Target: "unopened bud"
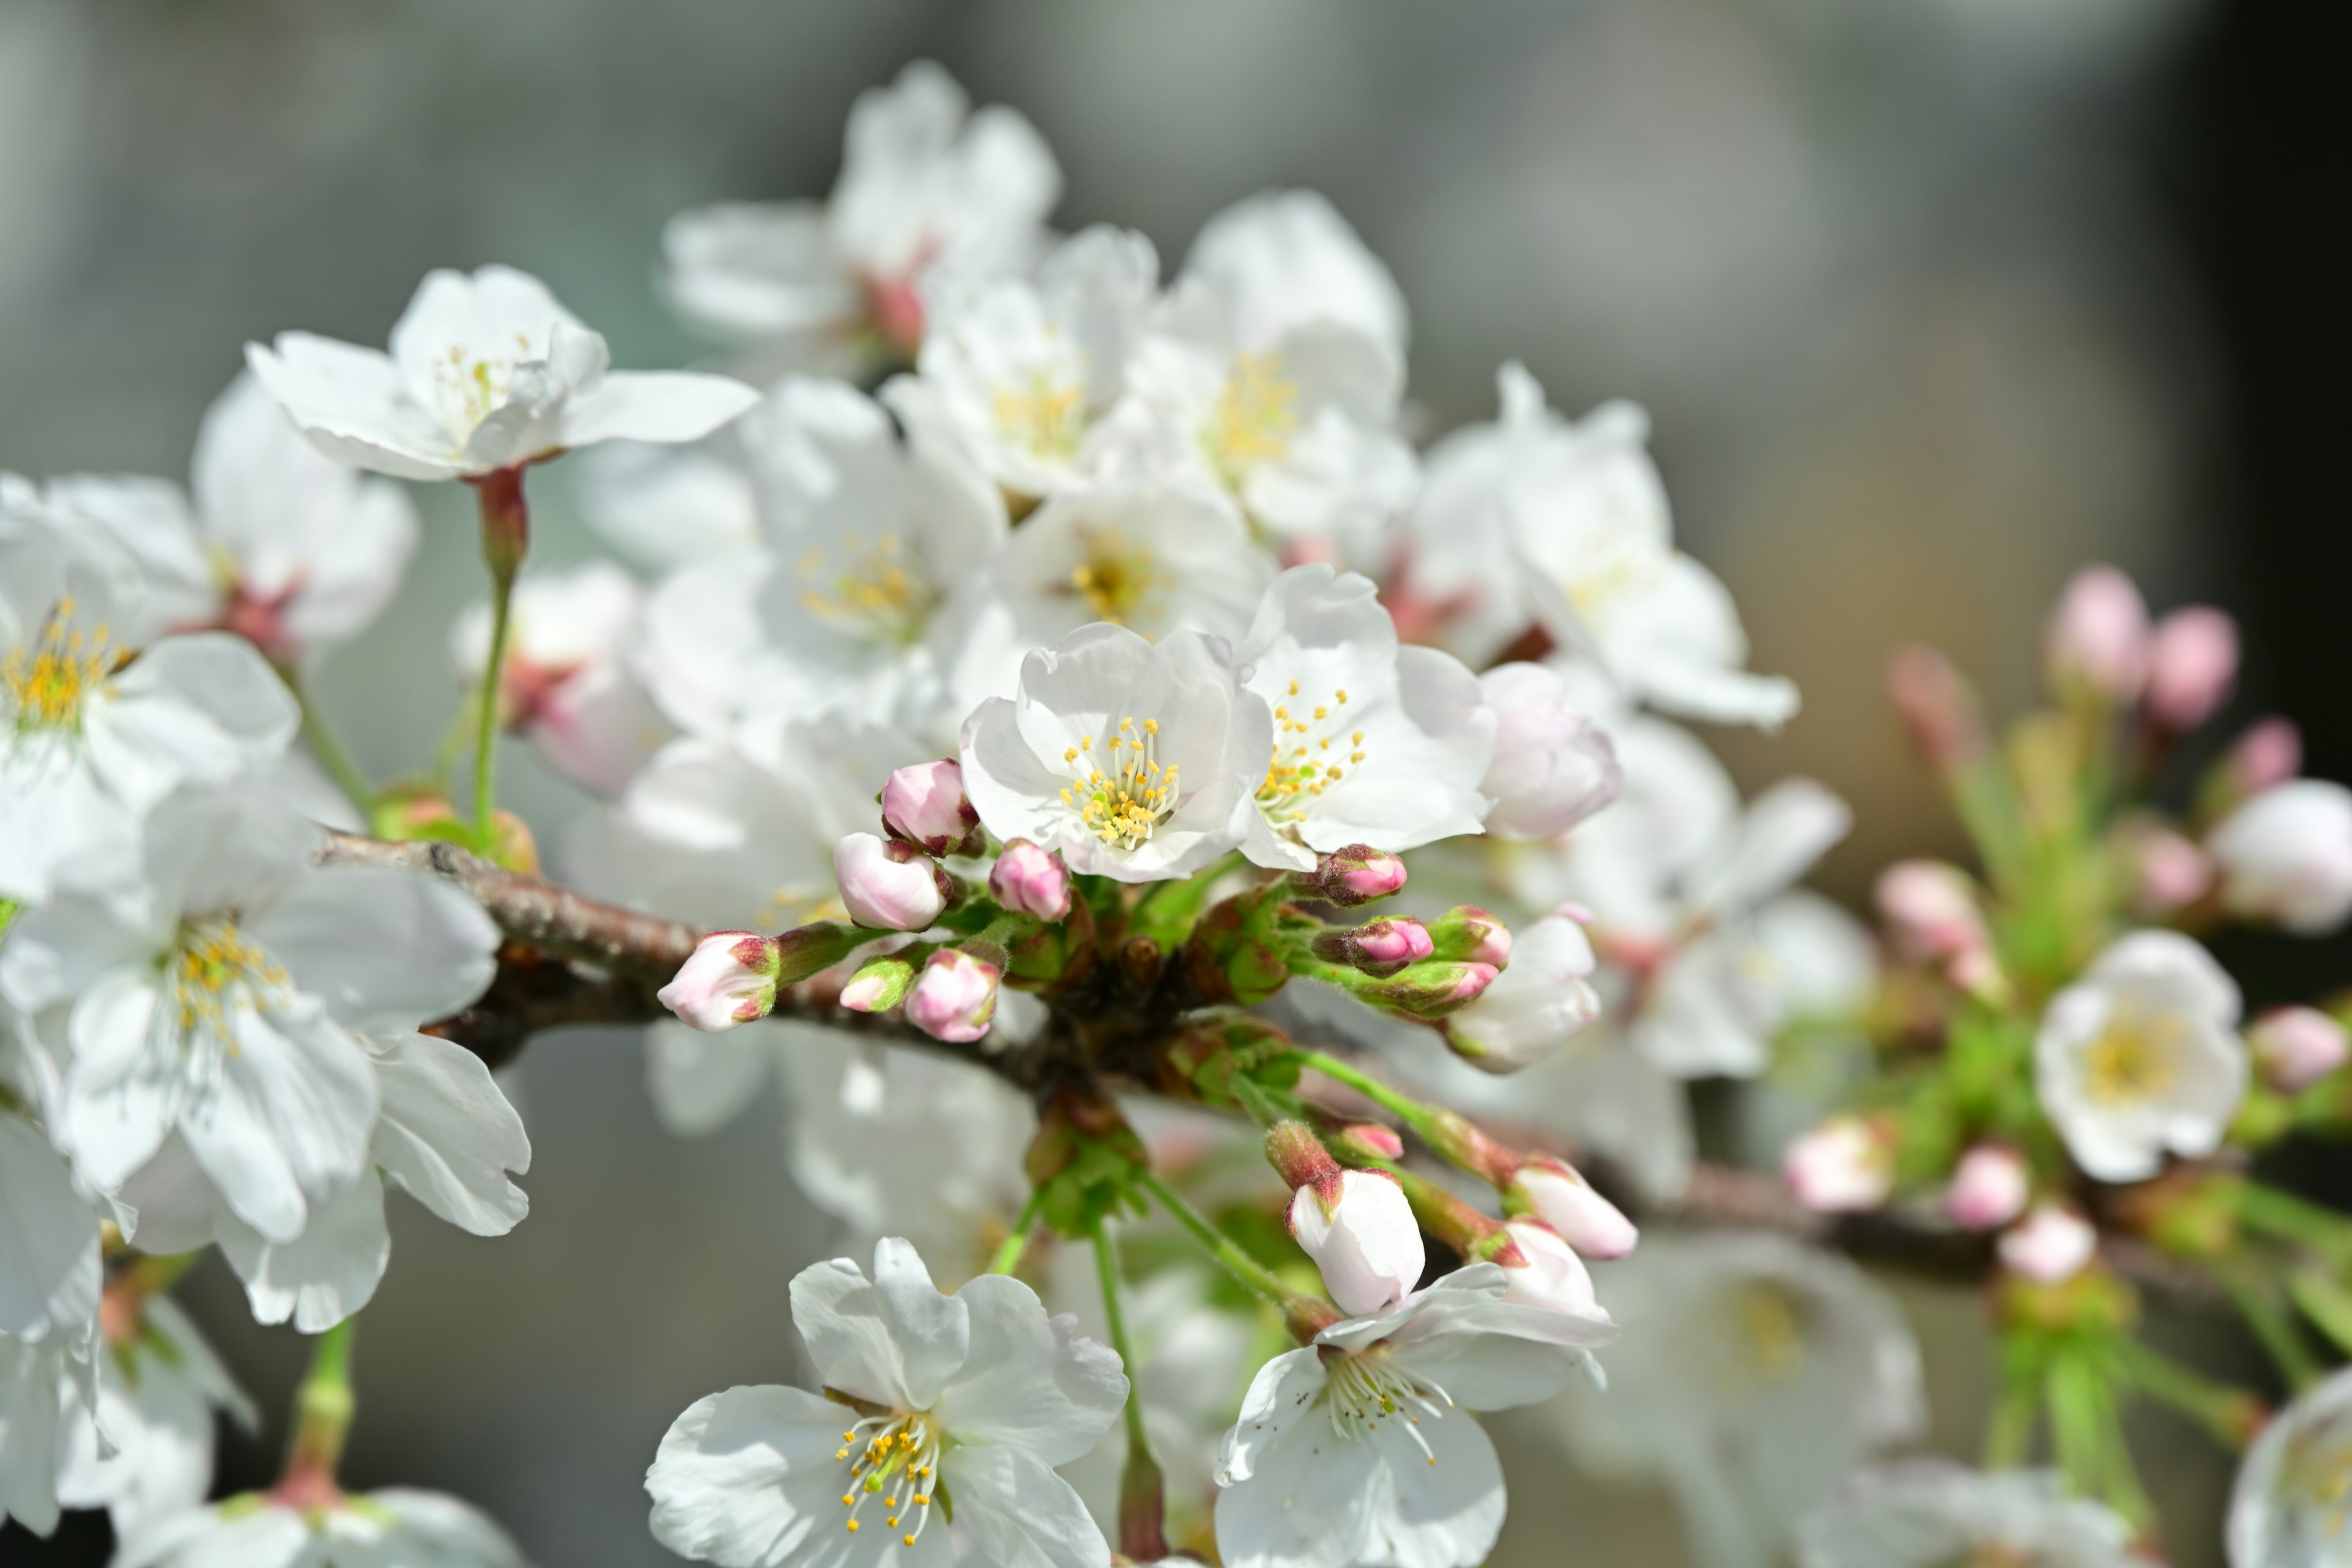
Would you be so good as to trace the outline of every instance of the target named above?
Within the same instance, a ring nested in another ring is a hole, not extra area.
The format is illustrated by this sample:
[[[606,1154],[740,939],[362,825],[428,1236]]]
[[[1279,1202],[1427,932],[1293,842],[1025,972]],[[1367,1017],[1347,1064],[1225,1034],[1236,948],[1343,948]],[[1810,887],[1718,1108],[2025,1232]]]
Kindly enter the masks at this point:
[[[1404,1150],[1402,1140],[1395,1131],[1379,1123],[1352,1123],[1333,1135],[1331,1142],[1354,1157],[1391,1162],[1402,1159]]]
[[[838,999],[841,1006],[852,1011],[872,1014],[885,1013],[902,1003],[916,975],[913,963],[893,953],[874,957],[862,964],[843,987]]]
[[[1972,691],[1942,653],[1916,644],[1899,652],[1890,665],[1887,679],[1888,694],[1921,754],[1939,772],[1948,772],[1981,758],[1990,747],[1981,711]]]
[[[2352,1052],[2345,1026],[2329,1015],[2306,1006],[2282,1006],[2262,1014],[2248,1032],[2248,1042],[2267,1082],[2283,1093],[2297,1093],[2341,1068]]]
[[[2023,1212],[2031,1196],[2030,1177],[2024,1159],[2017,1151],[2005,1145],[1986,1143],[1974,1146],[1962,1156],[1945,1194],[1945,1208],[1955,1224],[1973,1231],[1993,1230],[2007,1225]]]
[[[1352,845],[1319,857],[1314,872],[1295,874],[1292,882],[1304,894],[1344,907],[1352,907],[1394,894],[1404,887],[1408,876],[1402,859],[1362,845]]]
[[[872,929],[919,931],[928,929],[944,910],[954,894],[953,884],[934,859],[909,843],[859,832],[841,838],[834,852],[834,868],[845,905],[856,923]]]
[[[1000,968],[957,949],[940,949],[933,952],[904,1001],[906,1019],[932,1037],[952,1043],[968,1043],[983,1037],[989,1031],[997,1003]]]
[[[2175,610],[2158,621],[2149,645],[2146,707],[2156,722],[2177,733],[2185,733],[2205,723],[2226,703],[2232,689],[2240,659],[2239,634],[2233,619],[2220,609],[2200,605]]]
[[[961,766],[953,759],[903,766],[891,773],[879,796],[884,824],[891,835],[934,856],[975,854],[981,847],[978,814],[964,793]]]
[[[1517,1254],[1505,1267],[1506,1301],[1549,1310],[1601,1325],[1612,1322],[1597,1300],[1590,1275],[1577,1253],[1564,1238],[1540,1219],[1521,1217],[1509,1220],[1505,1227]]]
[[[1418,921],[1407,918],[1382,919],[1352,930],[1327,930],[1315,936],[1311,950],[1327,963],[1348,965],[1373,976],[1385,978],[1419,961],[1429,958],[1434,949],[1431,935]]]
[[[1313,1187],[1336,1200],[1340,1168],[1312,1128],[1299,1121],[1286,1118],[1267,1130],[1264,1146],[1267,1160],[1289,1188]]]
[[[1365,984],[1354,993],[1361,999],[1384,1009],[1423,1021],[1435,1021],[1458,1012],[1483,994],[1495,982],[1498,973],[1490,965],[1457,962],[1428,961],[1411,965],[1389,978]]]
[[[2331,782],[2299,778],[2273,787],[2241,805],[2209,836],[2205,847],[2221,873],[2223,905],[2239,917],[2273,922],[2297,934],[2321,935],[2338,927],[2352,911],[2352,791]]]
[[[1595,969],[1595,956],[1581,924],[1557,913],[1534,922],[1520,932],[1514,948],[1516,962],[1446,1022],[1446,1037],[1454,1053],[1488,1072],[1513,1072],[1551,1054],[1600,1016],[1601,1001],[1586,978]]]
[[[1291,1235],[1316,1263],[1333,1300],[1352,1318],[1370,1315],[1393,1305],[1416,1288],[1427,1259],[1417,1223],[1399,1184],[1383,1173],[1352,1170],[1340,1173],[1334,1191],[1328,1196],[1315,1184],[1298,1186],[1286,1214]]]
[[[2137,700],[2147,680],[2149,654],[2148,616],[2144,600],[2129,577],[2113,566],[2096,565],[2084,569],[2068,584],[2045,626],[2043,643],[2045,672],[2053,689],[2061,695],[2093,697],[2116,706],[2127,705]]]
[[[1783,1158],[1783,1176],[1802,1205],[1819,1213],[1864,1212],[1882,1205],[1891,1193],[1894,1176],[1894,1152],[1891,1142],[1877,1126],[1858,1117],[1836,1117],[1796,1140]]]
[[[1512,951],[1512,933],[1499,918],[1475,906],[1463,905],[1454,907],[1427,925],[1435,957],[1487,963],[1500,970],[1507,965]]]
[[[2096,1251],[2096,1231],[2080,1214],[2062,1205],[2045,1205],[2035,1208],[2026,1220],[2002,1234],[1997,1246],[2000,1261],[2010,1271],[2043,1285],[2056,1285],[2073,1278],[2090,1263]]]
[[[765,1016],[774,1006],[780,962],[776,939],[747,931],[719,931],[704,937],[670,983],[656,993],[657,1000],[683,1021],[698,1030],[718,1033]]]
[[[1618,1207],[1598,1193],[1574,1167],[1549,1155],[1530,1156],[1513,1175],[1503,1197],[1507,1212],[1528,1212],[1547,1224],[1581,1257],[1607,1260],[1631,1255],[1638,1242],[1638,1230]]]
[[[1007,841],[990,873],[989,885],[992,895],[1004,909],[1046,921],[1059,921],[1070,913],[1073,886],[1070,874],[1062,855],[1024,838]]]
[[[2136,883],[2132,909],[2145,919],[2161,919],[2192,904],[2206,895],[2213,881],[2213,867],[2204,852],[2184,837],[2168,828],[2156,827],[2137,836],[2130,844],[2136,858]]]
[[[2274,716],[2255,722],[2245,731],[2232,747],[2226,762],[2239,797],[2247,798],[2299,776],[2302,768],[2303,748],[2298,727],[2290,720]]]
[[[1977,903],[1973,881],[1957,867],[1931,860],[1906,860],[1886,868],[1876,881],[1875,900],[1895,949],[1907,958],[1939,963],[1985,945],[1990,940]]]

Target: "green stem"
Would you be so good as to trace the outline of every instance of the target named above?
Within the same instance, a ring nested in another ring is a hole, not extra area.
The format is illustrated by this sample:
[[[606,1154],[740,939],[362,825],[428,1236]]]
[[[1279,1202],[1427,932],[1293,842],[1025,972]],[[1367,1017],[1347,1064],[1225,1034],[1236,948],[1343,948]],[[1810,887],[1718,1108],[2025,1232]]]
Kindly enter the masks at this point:
[[[1139,1169],[1136,1179],[1211,1257],[1239,1282],[1269,1305],[1282,1310],[1293,1294],[1276,1275],[1246,1254],[1153,1172]]]
[[[294,1430],[286,1468],[288,1481],[331,1487],[356,1408],[349,1371],[356,1320],[348,1318],[320,1336],[309,1371],[296,1394]]]
[[[2251,1227],[2310,1247],[2340,1262],[2352,1251],[2352,1225],[2341,1215],[2284,1192],[2249,1182],[2239,1194],[2239,1216]]]
[[[1300,1062],[1350,1089],[1403,1120],[1417,1134],[1422,1134],[1436,1114],[1433,1109],[1342,1060],[1321,1052],[1309,1050],[1297,1053]]]
[[[987,1272],[997,1275],[1010,1275],[1015,1272],[1041,1214],[1045,1197],[1044,1188],[1040,1187],[1033,1191],[1010,1233],[994,1255]]]
[[[375,790],[330,731],[297,667],[290,662],[278,667],[279,675],[297,701],[303,736],[316,759],[336,784],[364,815],[372,809]]]
[[[2032,1379],[2006,1379],[1993,1407],[1985,1436],[1982,1467],[1988,1470],[2015,1468],[2024,1465],[2029,1456],[2032,1436],[2037,1415],[2038,1391]]]
[[[1157,1561],[1168,1554],[1164,1533],[1165,1497],[1163,1478],[1150,1447],[1139,1382],[1139,1363],[1129,1336],[1121,1305],[1118,1268],[1109,1228],[1097,1219],[1091,1237],[1111,1344],[1128,1375],[1129,1387],[1123,1411],[1128,1446],[1119,1500],[1119,1531],[1122,1553],[1138,1561]]]
[[[1321,1052],[1309,1050],[1296,1053],[1299,1063],[1339,1082],[1401,1119],[1427,1147],[1458,1168],[1500,1189],[1509,1186],[1520,1161],[1518,1154],[1487,1136],[1470,1120],[1453,1110],[1423,1103],[1344,1061]]]
[[[2248,1394],[2202,1376],[2136,1341],[2120,1337],[2109,1347],[2117,1368],[2140,1392],[2199,1422],[2231,1448],[2244,1447],[2261,1405]]]
[[[495,802],[494,788],[495,746],[503,694],[503,670],[509,637],[512,589],[529,544],[529,517],[520,467],[501,469],[472,479],[479,505],[483,557],[492,580],[492,616],[489,650],[480,686],[473,786],[477,847],[487,852],[494,844]]]
[[[2294,1392],[2300,1393],[2316,1382],[2322,1369],[2290,1317],[2261,1287],[2225,1278],[2223,1287]]]

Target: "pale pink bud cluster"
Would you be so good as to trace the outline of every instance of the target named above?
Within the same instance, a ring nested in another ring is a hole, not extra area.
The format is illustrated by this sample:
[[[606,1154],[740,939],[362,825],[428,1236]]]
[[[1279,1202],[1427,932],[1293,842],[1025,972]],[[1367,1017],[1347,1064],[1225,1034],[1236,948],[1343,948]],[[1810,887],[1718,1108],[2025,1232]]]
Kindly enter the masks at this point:
[[[1503,1263],[1507,1286],[1504,1300],[1603,1322],[1612,1321],[1598,1302],[1589,1271],[1575,1248],[1541,1219],[1520,1217],[1508,1220],[1504,1227],[1517,1255],[1497,1258]]]
[[[1911,961],[1938,965],[1956,986],[1979,996],[1991,996],[2005,986],[1990,938],[1977,901],[1975,884],[1961,869],[1942,862],[1916,859],[1899,862],[1883,871],[1875,886],[1875,900],[1895,952]]]
[[[2005,1145],[1986,1143],[1973,1146],[1961,1157],[1945,1195],[1945,1208],[1955,1224],[1972,1231],[1990,1231],[2007,1225],[2023,1212],[2031,1197],[2030,1174],[2025,1161],[2017,1151]]]
[[[1431,957],[1435,948],[1427,928],[1410,918],[1382,919],[1352,930],[1328,930],[1317,935],[1311,948],[1325,962],[1348,965],[1368,974],[1382,978],[1392,975],[1411,964]]]
[[[1332,1300],[1351,1317],[1368,1316],[1393,1305],[1415,1288],[1425,1267],[1425,1253],[1419,1228],[1402,1191],[1393,1179],[1379,1172],[1349,1170],[1339,1172],[1335,1182],[1297,1185],[1286,1215],[1289,1232],[1316,1263]]]
[[[997,1003],[1001,971],[998,966],[957,949],[942,949],[933,952],[904,1000],[906,1019],[932,1037],[952,1043],[970,1043],[988,1035]]]
[[[1820,1214],[1866,1212],[1881,1206],[1891,1194],[1894,1177],[1894,1152],[1890,1140],[1873,1123],[1858,1117],[1837,1117],[1824,1122],[1793,1142],[1783,1158],[1783,1176],[1802,1205]]]
[[[2220,609],[2195,605],[2171,612],[2158,623],[2149,645],[2146,707],[2154,721],[2175,733],[2186,733],[2207,722],[2227,701],[2233,688],[2240,658],[2239,633],[2233,619]]]
[[[1582,927],[1568,916],[1557,914],[1535,921],[1520,932],[1514,949],[1514,963],[1471,1001],[1445,1020],[1446,1039],[1456,1054],[1490,1073],[1511,1073],[1549,1055],[1599,1016],[1601,1003],[1588,980],[1597,962]]]
[[[2204,852],[2186,837],[2167,828],[2156,827],[2137,837],[2135,843],[2137,880],[2132,907],[2145,918],[2160,919],[2194,904],[2209,891],[2213,882],[2213,867]]]
[[[1073,886],[1070,874],[1062,855],[1024,838],[1007,842],[992,869],[988,884],[992,897],[1006,910],[1044,921],[1059,921],[1070,913]]]
[[[2147,679],[2150,633],[2146,604],[2130,577],[2112,566],[2096,565],[2084,569],[2067,584],[2044,629],[2045,671],[2053,689],[2063,693],[2092,696],[2120,707],[2137,701]]]
[[[928,929],[943,913],[954,892],[954,886],[939,864],[913,844],[859,832],[841,838],[834,852],[834,868],[843,901],[855,922],[870,929],[917,931]]]
[[[2003,1233],[1997,1245],[2001,1264],[2011,1272],[2046,1286],[2062,1283],[2081,1272],[2096,1254],[2097,1232],[2077,1211],[2061,1205],[2046,1204],[2034,1208],[2024,1221]]]
[[[2231,748],[2223,765],[2231,798],[2242,801],[2299,776],[2303,763],[2303,750],[2299,729],[2292,721],[2273,715],[2249,725]]]
[[[714,931],[702,939],[671,982],[656,993],[657,1000],[685,1023],[700,1031],[719,1032],[764,1016],[773,1008],[781,966],[779,946],[774,938],[746,931]]]
[[[1617,1206],[1595,1190],[1575,1167],[1549,1155],[1530,1156],[1515,1173],[1504,1196],[1507,1210],[1524,1207],[1548,1225],[1581,1257],[1607,1260],[1630,1255],[1638,1244],[1639,1231]]]
[[[1548,839],[1558,836],[1614,801],[1622,786],[1622,772],[1610,738],[1574,705],[1559,673],[1545,665],[1519,662],[1498,666],[1478,678],[1483,697],[1498,720],[1494,757],[1480,791],[1496,801],[1483,826],[1488,833],[1512,838]]]
[[[2247,1032],[2248,1043],[2267,1083],[2283,1093],[2297,1093],[2340,1068],[2352,1054],[2352,1044],[2342,1023],[2326,1014],[2307,1006],[2282,1006],[2262,1014]]]
[[[2221,901],[2234,915],[2274,923],[2298,934],[2322,934],[2338,927],[2352,911],[2352,792],[2330,781],[2298,779],[2275,785],[2244,803],[2210,834],[2205,846],[2220,874]]]
[[[934,856],[975,854],[981,847],[979,816],[964,792],[961,765],[956,761],[947,760],[899,767],[888,776],[880,797],[884,824],[889,834]]]
[[[1316,870],[1293,878],[1303,892],[1343,907],[1351,907],[1392,895],[1404,888],[1408,876],[1403,863],[1398,857],[1361,845],[1352,845],[1318,857]]]

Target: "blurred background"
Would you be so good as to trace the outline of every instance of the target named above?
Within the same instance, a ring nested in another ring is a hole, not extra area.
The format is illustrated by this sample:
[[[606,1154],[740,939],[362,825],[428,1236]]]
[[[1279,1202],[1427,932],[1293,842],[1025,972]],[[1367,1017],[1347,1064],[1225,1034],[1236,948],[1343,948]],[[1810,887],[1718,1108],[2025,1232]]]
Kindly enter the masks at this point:
[[[635,367],[686,363],[709,353],[667,316],[651,284],[662,220],[713,199],[820,195],[832,181],[850,99],[922,55],[1038,125],[1066,172],[1060,226],[1108,220],[1145,230],[1172,271],[1202,218],[1261,187],[1320,187],[1393,268],[1412,310],[1412,397],[1426,434],[1493,415],[1496,363],[1521,358],[1570,413],[1616,395],[1647,404],[1683,542],[1732,584],[1764,668],[1797,678],[1807,709],[1782,737],[1715,734],[1746,784],[1804,771],[1853,801],[1861,825],[1819,880],[1852,901],[1890,855],[1958,848],[1878,695],[1887,653],[1912,637],[1940,643],[2007,709],[2031,695],[2039,616],[2063,578],[2091,558],[2129,568],[2157,605],[2218,601],[2251,628],[2241,708],[2299,720],[2315,773],[2352,777],[2345,661],[2347,247],[2343,232],[2345,7],[2171,0],[1580,0],[1436,6],[1390,0],[845,0],[782,5],[702,0],[0,0],[0,468],[184,473],[198,418],[253,340],[291,326],[378,343],[426,268],[507,261],[541,275]],[[783,1176],[773,1113],[688,1143],[655,1128],[627,1035],[580,1031],[533,1045],[517,1090],[535,1143],[532,1218],[507,1240],[477,1242],[396,1205],[395,1262],[361,1336],[359,1425],[346,1479],[443,1487],[490,1509],[544,1565],[671,1562],[645,1531],[641,1473],[669,1419],[706,1391],[793,1375],[784,1282],[834,1237]],[[394,610],[324,670],[324,702],[367,768],[385,774],[427,752],[456,702],[445,628],[479,584],[467,496],[423,490],[428,541]],[[1511,1454],[1514,1509],[1496,1563],[1658,1564],[1681,1560],[1664,1494],[1596,1486],[1532,1432]],[[272,1419],[225,1447],[225,1488],[267,1481],[302,1344],[256,1327],[215,1259],[183,1293]],[[1974,1450],[1984,1362],[1969,1300],[1905,1287],[1928,1350],[1939,1443]],[[2172,1427],[2146,1434],[2182,1564],[2210,1563],[2225,1461]],[[2247,953],[2255,1003],[2352,978],[2342,943]],[[517,748],[509,789],[546,844],[583,802]],[[535,486],[541,561],[593,551],[558,477]],[[81,1515],[49,1547],[0,1534],[6,1563],[103,1561],[104,1525]]]

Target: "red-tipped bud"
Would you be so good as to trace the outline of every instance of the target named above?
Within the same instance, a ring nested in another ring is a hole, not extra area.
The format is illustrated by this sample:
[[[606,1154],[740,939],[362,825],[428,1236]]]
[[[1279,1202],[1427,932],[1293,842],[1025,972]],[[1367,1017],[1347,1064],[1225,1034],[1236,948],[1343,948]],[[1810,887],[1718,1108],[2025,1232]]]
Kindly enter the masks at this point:
[[[1429,932],[1415,920],[1399,918],[1381,920],[1353,930],[1328,930],[1316,936],[1311,950],[1325,962],[1350,966],[1374,977],[1385,978],[1432,954],[1434,947]]]
[[[1043,921],[1058,921],[1069,915],[1074,887],[1066,863],[1059,851],[1049,851],[1027,839],[1007,841],[989,876],[991,893],[1003,908]]]
[[[1402,859],[1363,845],[1351,845],[1320,857],[1314,872],[1295,875],[1293,880],[1302,893],[1344,907],[1352,907],[1392,895],[1403,888],[1408,876]]]
[[[988,1034],[997,1001],[1001,971],[998,966],[955,949],[935,951],[904,1001],[906,1018],[932,1037],[953,1043],[969,1043]]]
[[[1403,1153],[1403,1142],[1396,1131],[1381,1124],[1366,1122],[1348,1125],[1334,1135],[1331,1142],[1356,1158],[1391,1162],[1402,1160]]]
[[[751,931],[718,931],[703,938],[673,980],[656,994],[662,1005],[696,1029],[717,1033],[764,1016],[774,1007],[781,963],[777,939]]]
[[[1315,1262],[1334,1301],[1351,1316],[1367,1316],[1393,1305],[1414,1289],[1426,1264],[1425,1252],[1412,1209],[1398,1184],[1383,1173],[1352,1170],[1340,1173],[1327,1195],[1325,1185],[1299,1184],[1286,1215],[1292,1236]]]
[[[1499,918],[1476,906],[1456,906],[1428,925],[1436,957],[1480,963],[1503,970],[1509,963],[1513,943],[1512,933]]]
[[[978,816],[964,792],[960,763],[950,759],[900,767],[889,774],[880,796],[884,825],[892,836],[935,856],[976,854],[982,844]]]
[[[1268,1129],[1265,1140],[1265,1156],[1286,1185],[1293,1188],[1310,1187],[1335,1196],[1340,1168],[1311,1127],[1301,1121],[1286,1119]]]

